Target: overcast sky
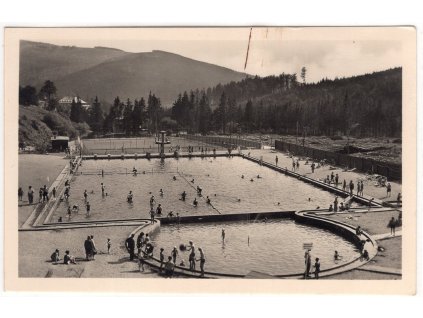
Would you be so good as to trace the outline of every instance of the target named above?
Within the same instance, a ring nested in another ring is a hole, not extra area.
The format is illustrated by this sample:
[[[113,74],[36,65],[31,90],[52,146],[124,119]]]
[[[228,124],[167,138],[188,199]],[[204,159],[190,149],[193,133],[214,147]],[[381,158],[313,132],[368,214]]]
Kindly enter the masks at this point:
[[[369,28],[358,34],[354,28],[335,28],[253,28],[247,65],[244,71],[250,28],[219,28],[215,29],[207,28],[191,28],[179,29],[153,28],[151,29],[112,29],[114,30],[92,29],[84,30],[83,35],[72,32],[54,32],[45,37],[38,34],[30,39],[61,45],[72,45],[85,47],[104,46],[116,48],[131,52],[146,52],[154,50],[162,50],[175,53],[198,60],[230,68],[234,70],[262,76],[277,75],[283,72],[288,73],[299,73],[303,65],[307,68],[307,82],[314,82],[326,77],[330,78],[357,75],[386,69],[401,66],[401,42],[388,32],[380,33],[372,33],[377,28]]]

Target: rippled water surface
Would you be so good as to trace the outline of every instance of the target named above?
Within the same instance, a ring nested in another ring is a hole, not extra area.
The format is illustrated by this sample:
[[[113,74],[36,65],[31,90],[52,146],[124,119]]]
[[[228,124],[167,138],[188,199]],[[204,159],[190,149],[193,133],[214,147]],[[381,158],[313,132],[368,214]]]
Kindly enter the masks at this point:
[[[110,160],[90,160],[84,161],[78,172],[71,182],[71,196],[68,204],[78,204],[81,208],[81,212],[72,216],[72,221],[86,220],[83,195],[85,188],[89,194],[88,199],[91,205],[91,214],[90,219],[104,219],[148,217],[150,207],[149,202],[151,195],[155,196],[156,202],[162,204],[164,216],[171,210],[182,215],[253,212],[326,208],[333,202],[335,195],[298,180],[252,162],[238,157],[232,158],[217,158],[167,159],[163,161],[156,159],[148,161],[144,159]],[[68,203],[64,202],[59,204],[52,221],[57,221],[58,216],[65,216]],[[130,190],[134,195],[134,204],[127,204],[126,197]],[[195,190],[198,185],[203,189],[203,197],[198,197]],[[186,202],[180,201],[180,194],[184,191],[188,192]],[[105,183],[107,196],[101,196],[101,183]],[[199,203],[197,207],[193,207],[192,202],[196,196]],[[133,166],[139,171],[136,177],[132,175]],[[212,205],[206,204],[206,196],[210,197]],[[164,190],[164,196],[159,195],[160,188]],[[105,173],[104,177],[100,176],[102,169]],[[172,180],[175,175],[176,181]]]
[[[303,242],[313,242],[312,257],[313,265],[316,257],[320,258],[321,270],[345,263],[359,256],[353,244],[334,234],[324,230],[295,223],[291,220],[276,220],[274,221],[251,223],[243,222],[215,223],[211,224],[207,223],[191,225],[169,226],[162,226],[159,233],[154,236],[153,241],[156,246],[156,254],[161,246],[165,249],[165,255],[170,255],[171,248],[193,241],[196,248],[202,247],[206,256],[205,271],[245,274],[253,270],[269,274],[277,274],[302,273],[304,269],[304,257]],[[182,258],[188,267],[188,252],[179,252],[178,265]],[[335,264],[333,258],[334,250],[337,250],[343,259]],[[224,227],[226,235],[224,244],[222,243],[221,232]],[[251,240],[248,245],[248,236]],[[198,250],[196,256],[199,257]]]

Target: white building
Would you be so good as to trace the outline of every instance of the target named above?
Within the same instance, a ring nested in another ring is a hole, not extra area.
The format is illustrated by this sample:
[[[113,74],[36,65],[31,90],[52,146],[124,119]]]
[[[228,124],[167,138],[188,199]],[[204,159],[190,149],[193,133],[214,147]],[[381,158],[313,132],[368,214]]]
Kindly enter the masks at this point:
[[[88,109],[92,106],[80,98],[76,96],[75,97],[67,96],[66,96],[59,100],[59,105],[70,108],[72,104],[72,102],[73,100],[76,104],[78,101],[82,103],[81,104],[83,108]]]

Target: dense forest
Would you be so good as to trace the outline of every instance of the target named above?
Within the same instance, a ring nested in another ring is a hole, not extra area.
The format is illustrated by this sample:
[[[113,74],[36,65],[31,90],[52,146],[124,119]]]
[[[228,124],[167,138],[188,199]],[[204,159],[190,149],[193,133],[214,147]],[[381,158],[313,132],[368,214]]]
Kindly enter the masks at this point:
[[[176,98],[171,108],[163,108],[159,97],[150,92],[148,98],[141,97],[132,101],[128,98],[124,101],[116,97],[107,115],[105,114],[97,96],[89,109],[85,109],[78,100],[72,102],[70,109],[61,109],[57,102],[55,84],[47,80],[38,94],[32,86],[20,87],[20,105],[34,104],[41,95],[47,110],[54,111],[76,123],[88,123],[94,135],[98,136],[110,133],[117,133],[134,136],[144,132],[154,133],[159,130],[178,131],[206,134],[214,133],[233,134],[256,132],[308,135],[349,135],[359,137],[400,137],[402,126],[402,68],[397,68],[359,76],[331,80],[323,79],[317,83],[306,83],[306,69],[302,68],[299,81],[296,74],[282,74],[278,76],[258,77],[249,77],[240,81],[201,90],[196,90],[181,92]]]
[[[232,82],[226,85],[221,85],[202,91],[193,91],[179,95],[172,108],[172,118],[176,120],[180,127],[195,133],[206,133],[212,131],[227,133],[252,132],[260,131],[291,134],[336,135],[373,136],[401,136],[402,104],[402,68],[397,68],[360,76],[332,80],[324,79],[316,83],[306,84],[306,71],[304,67],[301,73],[302,82],[298,82],[296,74],[283,74],[276,76],[247,78],[239,82]]]

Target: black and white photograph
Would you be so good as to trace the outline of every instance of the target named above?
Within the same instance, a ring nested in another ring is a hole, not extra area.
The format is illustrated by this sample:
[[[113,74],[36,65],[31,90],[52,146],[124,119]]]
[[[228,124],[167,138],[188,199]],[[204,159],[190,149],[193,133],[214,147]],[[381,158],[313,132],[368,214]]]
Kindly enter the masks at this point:
[[[10,28],[5,33],[6,44],[16,48],[5,60],[15,66],[13,100],[5,105],[16,113],[8,117],[16,129],[10,140],[17,174],[8,186],[15,186],[19,196],[8,201],[13,207],[5,217],[15,219],[5,233],[16,239],[12,257],[17,280],[33,278],[60,279],[60,289],[66,291],[66,279],[125,279],[135,284],[141,281],[185,284],[194,281],[252,281],[271,280],[280,284],[292,282],[321,286],[332,281],[388,281],[409,282],[415,274],[415,250],[406,247],[415,245],[415,205],[402,203],[415,199],[415,185],[406,168],[415,176],[415,159],[406,156],[416,138],[415,125],[405,121],[405,111],[415,112],[409,79],[415,71],[408,57],[415,55],[415,29],[399,27],[250,27],[166,28]]]

